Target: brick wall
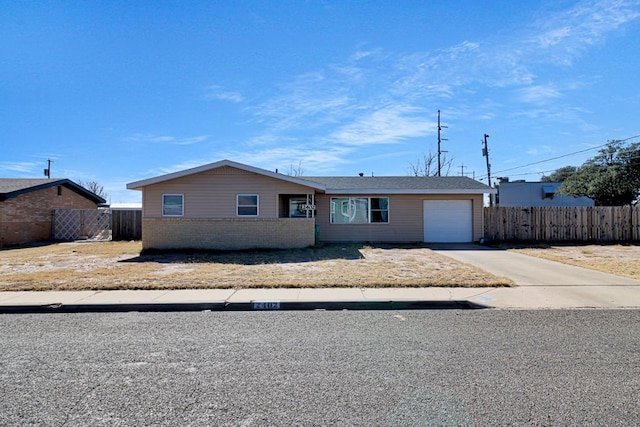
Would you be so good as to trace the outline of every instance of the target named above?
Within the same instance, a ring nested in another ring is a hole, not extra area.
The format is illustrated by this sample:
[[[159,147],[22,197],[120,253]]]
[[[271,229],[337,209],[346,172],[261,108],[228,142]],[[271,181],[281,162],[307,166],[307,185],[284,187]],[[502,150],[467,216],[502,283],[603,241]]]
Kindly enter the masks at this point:
[[[176,218],[143,218],[142,225],[142,240],[144,249],[201,249],[234,250],[256,248],[274,248],[278,249],[307,247],[313,245],[315,241],[315,220],[311,218],[236,219],[198,219]]]
[[[0,245],[14,245],[51,240],[52,225],[51,221],[53,209],[97,209],[96,204],[66,187],[60,186],[60,195],[58,195],[59,187],[55,186],[27,193],[0,202]]]

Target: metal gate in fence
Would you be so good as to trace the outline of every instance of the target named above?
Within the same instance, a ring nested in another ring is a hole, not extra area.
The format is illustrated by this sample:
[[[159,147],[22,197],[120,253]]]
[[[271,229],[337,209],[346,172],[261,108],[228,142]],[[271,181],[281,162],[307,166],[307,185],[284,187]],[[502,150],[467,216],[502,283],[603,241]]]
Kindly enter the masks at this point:
[[[53,228],[52,233],[54,240],[78,240],[82,239],[103,240],[109,240],[111,237],[111,213],[109,209],[100,208],[87,210],[75,209],[57,209],[52,212],[52,222]]]

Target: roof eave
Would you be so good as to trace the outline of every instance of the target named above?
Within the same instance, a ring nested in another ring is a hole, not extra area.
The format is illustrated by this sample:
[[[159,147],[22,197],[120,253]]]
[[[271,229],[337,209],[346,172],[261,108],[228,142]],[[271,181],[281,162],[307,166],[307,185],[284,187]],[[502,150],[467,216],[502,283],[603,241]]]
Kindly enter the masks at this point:
[[[99,205],[104,205],[107,203],[105,199],[91,192],[68,179],[61,179],[17,190],[0,195],[0,202],[10,198],[14,198],[24,194],[56,186],[64,186],[70,189],[80,195],[93,201]]]
[[[488,194],[496,194],[498,190],[491,188],[485,189],[327,189],[324,193],[329,194],[343,195],[350,194],[360,194],[389,195],[414,195],[418,194],[431,195],[442,195],[446,194],[465,195]]]
[[[253,173],[289,182],[323,191],[325,190],[325,185],[320,183],[286,175],[281,174],[263,169],[228,160],[224,160],[216,162],[181,171],[171,173],[126,184],[126,189],[141,190],[147,186],[199,173],[227,166]]]

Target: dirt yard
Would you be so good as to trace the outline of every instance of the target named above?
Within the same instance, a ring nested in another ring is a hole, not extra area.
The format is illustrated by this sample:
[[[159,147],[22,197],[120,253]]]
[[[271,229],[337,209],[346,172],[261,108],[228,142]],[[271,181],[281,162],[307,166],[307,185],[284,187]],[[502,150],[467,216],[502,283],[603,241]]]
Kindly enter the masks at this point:
[[[416,246],[366,246],[354,244],[334,245],[299,250],[223,252],[165,253],[141,255],[141,242],[74,242],[0,251],[0,290],[56,290],[230,288],[277,287],[387,287],[462,286],[466,287],[509,286],[513,284],[509,279],[496,276],[471,266],[440,255],[427,248]]]
[[[624,276],[640,280],[640,245],[634,244],[613,244],[611,245],[544,245],[525,247],[504,247],[530,256],[534,256],[603,272]]]

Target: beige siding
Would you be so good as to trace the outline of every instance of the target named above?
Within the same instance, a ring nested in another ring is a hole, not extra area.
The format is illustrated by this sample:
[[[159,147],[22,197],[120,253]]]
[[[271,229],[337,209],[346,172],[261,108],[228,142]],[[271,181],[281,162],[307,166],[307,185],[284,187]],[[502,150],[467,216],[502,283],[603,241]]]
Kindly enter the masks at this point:
[[[389,223],[361,224],[330,224],[330,197],[370,197],[355,194],[334,196],[328,195],[316,195],[316,222],[320,229],[319,240],[324,241],[360,241],[383,242],[422,242],[424,238],[423,205],[423,200],[472,200],[473,212],[473,239],[477,242],[483,235],[483,195],[389,195]],[[375,197],[388,197],[381,195]]]
[[[294,235],[294,240],[285,240],[292,236],[276,237],[276,233],[291,234],[287,227],[298,227],[297,223],[277,222],[260,224],[260,220],[278,219],[283,208],[283,200],[280,195],[301,195],[315,192],[312,188],[231,167],[223,167],[144,187],[143,195],[143,217],[148,220],[159,219],[164,221],[143,221],[143,239],[145,247],[166,247],[175,243],[179,247],[187,247],[195,242],[201,242],[204,247],[221,248],[237,238],[241,247],[292,247],[297,244],[308,245],[310,236],[314,234],[307,225],[302,226],[305,230],[299,232],[302,237],[298,243]],[[313,223],[319,226],[319,240],[324,241],[421,242],[424,237],[423,200],[472,200],[473,212],[473,240],[479,240],[483,235],[483,195],[389,195],[389,222],[369,224],[330,224],[330,195],[316,194],[316,218]],[[230,220],[250,220],[246,217],[236,217],[236,198],[237,194],[257,194],[259,198],[259,217],[254,222],[236,223]],[[162,194],[182,194],[184,198],[184,218],[162,218]],[[265,228],[266,241],[257,236]],[[339,197],[357,197],[361,195],[353,194]],[[231,221],[215,222],[224,219]]]
[[[484,196],[482,195],[472,196],[473,222],[473,240],[478,241],[484,237]]]
[[[236,218],[236,194],[259,194],[259,218],[277,218],[279,203],[278,194],[301,194],[314,193],[313,189],[296,184],[229,167],[222,167],[217,169],[183,177],[145,187],[143,193],[143,216],[147,218],[156,217],[162,217],[162,194],[184,194],[184,218]]]

